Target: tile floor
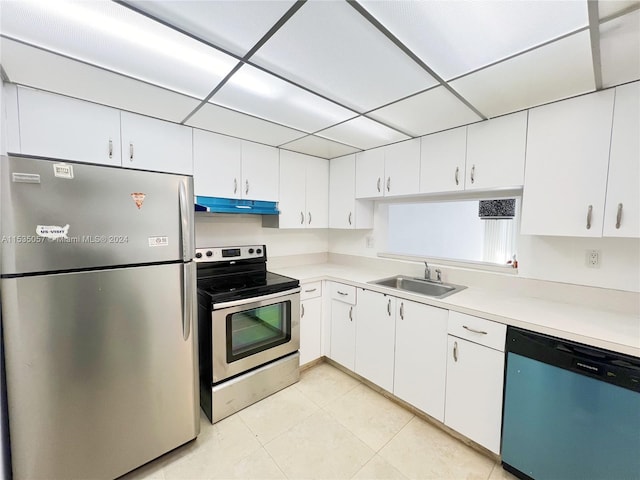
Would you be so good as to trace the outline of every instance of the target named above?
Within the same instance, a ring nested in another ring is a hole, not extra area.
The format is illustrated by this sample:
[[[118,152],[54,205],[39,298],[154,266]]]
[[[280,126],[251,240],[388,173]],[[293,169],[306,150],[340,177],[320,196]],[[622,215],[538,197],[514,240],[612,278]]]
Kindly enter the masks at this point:
[[[500,465],[402,408],[358,381],[326,363],[322,363],[304,372],[298,383],[269,397],[214,425],[201,412],[201,432],[196,440],[179,448],[125,476],[125,480],[154,479],[394,479],[461,479],[506,480],[515,478],[503,470]]]

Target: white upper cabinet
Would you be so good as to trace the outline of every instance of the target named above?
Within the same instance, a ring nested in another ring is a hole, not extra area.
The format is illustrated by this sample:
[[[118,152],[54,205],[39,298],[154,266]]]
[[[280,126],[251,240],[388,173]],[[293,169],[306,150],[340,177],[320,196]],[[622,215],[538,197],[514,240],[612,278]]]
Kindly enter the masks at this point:
[[[616,88],[607,189],[603,230],[603,236],[612,237],[640,237],[640,141],[639,137],[640,127],[640,82],[630,83]]]
[[[427,193],[461,191],[465,189],[465,170],[467,135],[467,127],[462,127],[421,137],[420,193]]]
[[[278,201],[279,173],[279,156],[277,148],[244,140],[242,140],[242,187],[241,192],[242,198],[255,200],[274,201]]]
[[[63,96],[22,87],[18,87],[19,122],[20,136],[20,151],[15,153],[116,166],[121,166],[120,131],[120,110]]]
[[[329,161],[315,157],[284,150],[280,154],[280,163],[279,174],[280,192],[279,205],[280,213],[278,221],[279,228],[328,228],[328,217]]]
[[[385,172],[384,195],[388,197],[394,196],[415,194],[419,192],[420,166],[420,139],[411,139],[385,147]]]
[[[242,142],[237,139],[197,129],[193,130],[194,189],[195,195],[200,196],[231,198],[241,198],[241,172]]]
[[[355,168],[356,156],[352,154],[330,160],[329,192],[329,228],[345,229],[373,228],[373,201],[355,200],[355,185],[356,181]]]
[[[122,149],[122,166],[130,168],[193,175],[192,128],[128,112],[121,112]]]
[[[544,106],[530,110],[527,145],[527,158],[522,210],[521,234],[558,235],[584,237],[598,237],[602,235],[614,98],[614,90],[612,89]]]
[[[504,187],[515,187],[523,185],[524,177],[525,153],[527,138],[527,111],[517,113],[474,124],[467,127],[467,146],[465,190],[480,190]]]
[[[384,171],[385,165],[385,152],[384,148],[377,148],[356,153],[356,198],[370,198],[381,197],[384,195],[383,190],[383,186],[385,179],[385,175]]]

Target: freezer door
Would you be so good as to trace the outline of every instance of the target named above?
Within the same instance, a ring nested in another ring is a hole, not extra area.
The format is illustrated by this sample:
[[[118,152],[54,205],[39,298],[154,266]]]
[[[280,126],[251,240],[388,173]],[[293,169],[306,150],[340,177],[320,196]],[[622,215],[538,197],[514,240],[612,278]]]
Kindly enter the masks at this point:
[[[187,260],[191,259],[193,246],[193,194],[191,177],[76,163],[18,157],[1,157],[1,206],[0,231],[2,251],[2,275],[34,272],[49,272],[85,268]]]
[[[194,301],[193,292],[184,292],[184,272],[191,264],[169,264],[153,266],[2,279],[2,313],[6,362],[10,436],[14,479],[62,479],[115,478],[196,437],[200,429],[197,387],[197,333],[193,321],[187,336],[182,318],[183,300]]]

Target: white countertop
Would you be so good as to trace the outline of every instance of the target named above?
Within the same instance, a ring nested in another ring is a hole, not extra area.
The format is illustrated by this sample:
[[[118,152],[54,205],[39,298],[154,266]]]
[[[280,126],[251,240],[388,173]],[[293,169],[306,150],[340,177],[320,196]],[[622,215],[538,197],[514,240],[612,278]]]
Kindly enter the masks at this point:
[[[299,279],[303,283],[321,280],[336,281],[392,295],[401,298],[473,315],[536,332],[550,335],[617,352],[640,357],[640,317],[590,308],[578,305],[513,294],[508,292],[472,287],[466,289],[440,300],[391,288],[370,284],[368,282],[391,276],[388,269],[367,268],[328,263],[271,269],[277,273]]]

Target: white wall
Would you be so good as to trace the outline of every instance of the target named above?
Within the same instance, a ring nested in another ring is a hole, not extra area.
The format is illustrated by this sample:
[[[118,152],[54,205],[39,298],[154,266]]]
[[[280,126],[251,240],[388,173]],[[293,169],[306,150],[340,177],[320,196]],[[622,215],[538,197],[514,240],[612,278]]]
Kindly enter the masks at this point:
[[[248,244],[266,244],[268,257],[317,253],[324,253],[328,251],[328,229],[308,229],[294,230],[266,228],[262,227],[262,217],[258,215],[207,215],[197,214],[195,218],[196,242],[196,247],[200,248],[205,247]]]

